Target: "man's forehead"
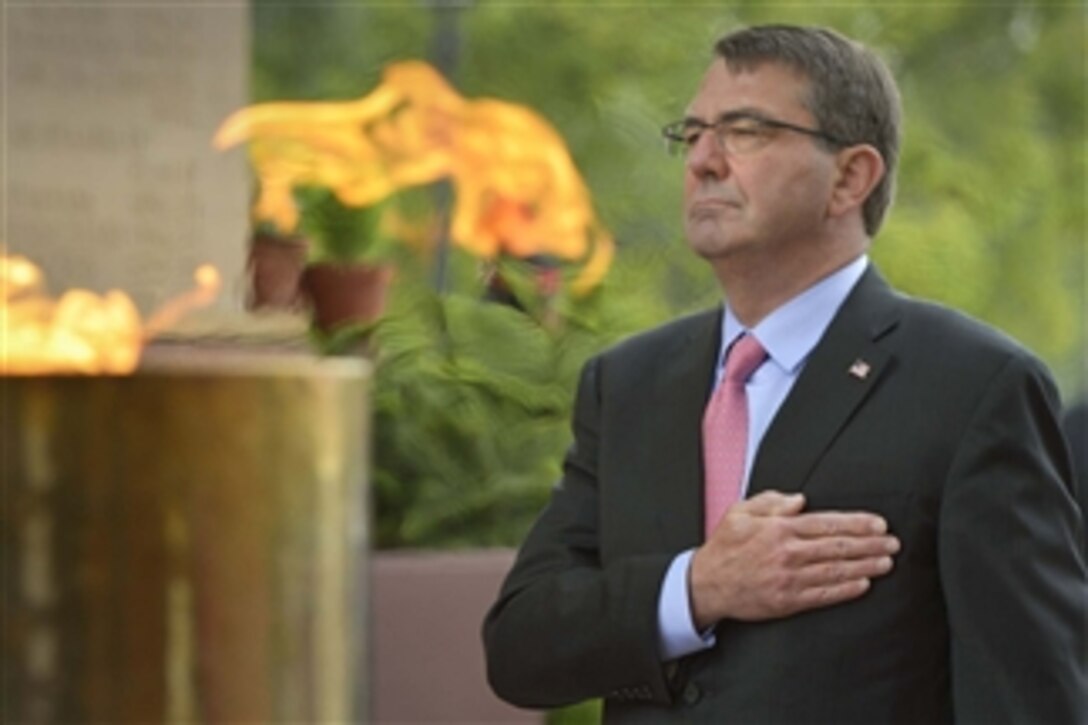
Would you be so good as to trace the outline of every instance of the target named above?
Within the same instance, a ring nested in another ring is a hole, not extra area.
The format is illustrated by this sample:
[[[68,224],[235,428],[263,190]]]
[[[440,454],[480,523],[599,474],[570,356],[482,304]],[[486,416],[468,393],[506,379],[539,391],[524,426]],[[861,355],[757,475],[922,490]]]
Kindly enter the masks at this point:
[[[805,96],[808,90],[808,79],[800,72],[789,66],[777,61],[769,61],[727,64],[724,59],[716,58],[707,69],[693,98],[687,108],[687,115],[693,117],[710,117],[717,118],[723,115],[743,111],[781,112],[806,111]]]

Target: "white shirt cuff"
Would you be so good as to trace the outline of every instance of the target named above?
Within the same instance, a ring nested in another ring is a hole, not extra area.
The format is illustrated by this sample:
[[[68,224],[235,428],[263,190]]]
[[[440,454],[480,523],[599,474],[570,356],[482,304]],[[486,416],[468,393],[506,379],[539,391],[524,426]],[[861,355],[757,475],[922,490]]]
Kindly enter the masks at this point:
[[[658,610],[658,641],[661,660],[666,661],[712,647],[716,641],[712,629],[702,635],[696,631],[692,620],[688,576],[694,548],[681,553],[672,561],[664,579],[659,597]]]

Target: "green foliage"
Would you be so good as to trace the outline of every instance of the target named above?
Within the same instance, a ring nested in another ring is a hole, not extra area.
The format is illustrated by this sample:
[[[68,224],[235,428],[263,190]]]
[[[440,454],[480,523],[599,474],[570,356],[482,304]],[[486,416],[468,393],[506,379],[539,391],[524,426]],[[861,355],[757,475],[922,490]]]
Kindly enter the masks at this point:
[[[985,13],[967,6],[952,6],[933,16],[929,24],[909,23],[891,32],[908,113],[898,201],[889,222],[874,246],[875,257],[893,281],[908,291],[955,305],[1010,332],[1049,361],[1068,390],[1083,388],[1085,356],[1085,183],[1084,179],[1085,69],[1069,70],[1069,53],[1083,55],[1086,32],[1082,12],[1072,7],[1044,7],[1026,4],[987,8]]]
[[[322,330],[311,324],[308,334],[311,344],[320,354],[328,356],[366,354],[378,321],[374,322],[354,322],[337,325],[334,329],[328,331]]]
[[[437,294],[426,285],[421,270],[406,262],[389,312],[376,328],[377,372],[374,403],[376,426],[374,485],[378,511],[376,540],[379,547],[424,546],[513,545],[521,538],[558,476],[561,457],[569,439],[569,414],[579,369],[588,356],[612,339],[618,327],[604,323],[608,313],[603,291],[592,298],[565,299],[559,304],[569,312],[560,317],[545,316],[546,308],[538,299],[518,298],[518,307],[485,300],[479,286],[471,293]],[[503,271],[511,278],[525,273],[515,264]],[[512,288],[532,288],[520,279]]]
[[[391,60],[423,57],[427,54],[432,25],[430,14],[421,7],[407,7],[399,3],[345,2],[284,2],[280,0],[250,0],[253,23],[253,62],[251,87],[254,101],[266,101],[286,99],[309,100],[350,99],[359,97],[378,83],[382,67]]]
[[[572,706],[555,710],[548,713],[546,720],[547,725],[596,725],[601,722],[603,711],[601,700],[590,700]]]
[[[345,205],[329,189],[322,187],[307,187],[294,190],[301,213],[300,227],[303,234],[313,241],[312,261],[356,262],[369,261],[388,255],[393,241],[383,234],[380,224],[384,204],[380,203],[364,207],[353,207]]]

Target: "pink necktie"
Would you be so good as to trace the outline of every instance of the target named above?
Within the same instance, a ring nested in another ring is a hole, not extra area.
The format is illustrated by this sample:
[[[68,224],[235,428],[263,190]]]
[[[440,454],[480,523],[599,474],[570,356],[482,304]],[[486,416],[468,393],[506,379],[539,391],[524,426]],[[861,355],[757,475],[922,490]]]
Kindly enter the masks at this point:
[[[739,499],[743,480],[748,436],[748,415],[745,382],[768,356],[754,336],[744,334],[736,341],[728,354],[723,377],[705,410],[703,421],[703,447],[705,482],[705,532],[708,536],[729,507]]]

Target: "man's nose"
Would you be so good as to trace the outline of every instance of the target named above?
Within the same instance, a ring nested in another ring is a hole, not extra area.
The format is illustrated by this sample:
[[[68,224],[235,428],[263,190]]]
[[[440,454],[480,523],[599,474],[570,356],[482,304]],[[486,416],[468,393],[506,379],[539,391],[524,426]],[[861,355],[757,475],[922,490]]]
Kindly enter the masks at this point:
[[[686,162],[691,173],[698,177],[709,175],[719,178],[724,178],[729,172],[729,165],[727,156],[720,142],[709,128],[706,132],[702,133],[688,151]]]

